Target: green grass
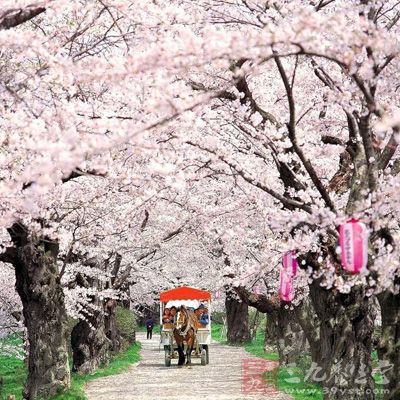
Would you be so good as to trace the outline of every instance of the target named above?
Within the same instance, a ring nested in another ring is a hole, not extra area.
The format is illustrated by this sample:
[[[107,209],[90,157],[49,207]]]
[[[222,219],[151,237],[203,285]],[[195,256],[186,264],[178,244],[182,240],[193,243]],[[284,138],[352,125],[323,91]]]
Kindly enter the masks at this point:
[[[211,336],[213,340],[223,343],[226,343],[226,335],[224,335],[222,331],[223,329],[223,324],[213,323],[211,325]]]
[[[98,368],[94,373],[86,375],[80,375],[73,373],[71,377],[71,387],[69,390],[54,397],[53,400],[85,400],[86,398],[84,391],[85,384],[93,380],[103,377],[118,374],[125,371],[133,364],[140,360],[140,350],[141,346],[140,343],[135,343],[129,347],[127,351],[120,353],[114,357],[112,361],[106,366]]]
[[[290,395],[296,400],[323,400],[323,392],[321,387],[319,386],[305,381],[305,375],[303,369],[296,367],[280,367],[275,371],[266,373],[266,380],[269,381],[275,380],[277,389]]]
[[[265,374],[265,379],[267,384],[273,385],[279,390],[289,394],[296,400],[322,400],[323,396],[322,389],[317,385],[305,382],[305,375],[304,368],[298,367],[278,367],[278,368]],[[264,329],[259,329],[257,332],[256,337],[250,342],[243,345],[244,349],[249,353],[257,357],[271,361],[278,361],[279,357],[277,353],[272,351],[268,352],[264,352]],[[222,343],[226,343],[226,339],[221,337],[221,333],[222,325],[215,323],[212,326],[212,338],[217,341]]]
[[[305,374],[303,369],[299,367],[278,367],[277,369],[267,373],[265,375],[266,382],[272,384],[277,387],[278,390],[289,394],[296,400],[323,400],[322,388],[317,385],[305,382]],[[244,345],[245,350],[254,356],[271,361],[279,361],[279,355],[275,352],[264,352],[264,330],[261,329],[257,331],[256,338]]]
[[[0,353],[0,376],[3,380],[3,383],[0,387],[0,400],[6,400],[9,394],[15,394],[18,399],[22,399],[22,391],[27,372],[23,361],[15,357],[2,355]],[[9,345],[15,347],[22,347],[23,343],[21,336],[16,334],[0,340],[3,345]]]
[[[125,351],[118,354],[113,359],[107,366],[101,367],[91,374],[87,375],[79,375],[74,372],[71,376],[71,386],[69,390],[54,397],[53,400],[86,400],[84,389],[85,384],[97,378],[113,375],[126,371],[130,365],[134,364],[140,360],[140,343],[135,343]],[[22,391],[27,372],[23,362],[14,357],[0,356],[0,375],[3,379],[4,383],[0,390],[0,400],[6,400],[9,394],[14,394],[17,400],[22,400]],[[16,345],[22,345],[22,339],[12,337],[9,339],[4,339],[1,341],[10,341]]]
[[[275,352],[265,352],[264,349],[264,331],[262,330],[258,330],[256,334],[256,338],[254,339],[250,342],[244,345],[245,350],[251,354],[257,357],[272,361],[278,361],[279,357],[277,353]]]

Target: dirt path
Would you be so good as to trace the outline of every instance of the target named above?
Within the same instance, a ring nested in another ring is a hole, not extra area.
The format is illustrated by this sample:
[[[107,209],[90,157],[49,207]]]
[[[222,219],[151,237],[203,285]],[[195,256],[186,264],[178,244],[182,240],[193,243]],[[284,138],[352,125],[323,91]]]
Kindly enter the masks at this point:
[[[259,400],[284,400],[291,399],[291,397],[277,392],[272,388],[263,388],[254,394],[258,380],[255,381],[249,376],[242,380],[243,374],[251,372],[251,363],[255,361],[257,370],[255,375],[260,376],[260,370],[274,369],[276,362],[265,362],[251,356],[242,348],[213,343],[210,347],[210,364],[202,367],[199,359],[194,359],[191,367],[177,367],[177,360],[172,360],[172,367],[164,367],[164,355],[163,350],[159,350],[159,335],[154,335],[152,340],[146,340],[144,333],[137,333],[137,338],[142,344],[141,352],[142,360],[137,364],[132,366],[126,373],[98,379],[89,383],[85,389],[89,400],[184,400]],[[253,390],[252,394],[247,392]],[[245,366],[243,371],[241,366]]]

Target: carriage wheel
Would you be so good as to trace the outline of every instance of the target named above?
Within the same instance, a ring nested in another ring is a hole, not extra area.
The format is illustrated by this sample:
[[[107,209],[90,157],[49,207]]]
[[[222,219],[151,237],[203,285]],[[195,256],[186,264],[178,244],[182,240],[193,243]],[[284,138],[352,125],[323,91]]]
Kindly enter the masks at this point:
[[[204,366],[207,364],[207,352],[205,348],[204,347],[201,351],[201,365]]]
[[[204,345],[203,348],[205,349],[206,353],[206,364],[209,364],[209,347],[208,345]]]
[[[170,367],[171,365],[171,354],[169,346],[164,346],[165,356],[165,365],[166,367]]]

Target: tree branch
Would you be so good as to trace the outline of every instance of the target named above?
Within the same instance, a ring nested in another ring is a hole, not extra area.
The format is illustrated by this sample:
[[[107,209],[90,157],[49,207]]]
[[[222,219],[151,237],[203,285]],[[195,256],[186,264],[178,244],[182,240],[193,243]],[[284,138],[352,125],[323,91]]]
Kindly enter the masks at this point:
[[[113,285],[116,279],[121,266],[122,261],[122,257],[121,255],[117,253],[114,261],[114,265],[112,270],[111,273],[111,284]]]
[[[381,170],[385,170],[385,169],[389,163],[392,158],[398,147],[398,143],[395,137],[399,134],[399,130],[400,129],[396,128],[390,138],[384,149],[379,157],[378,162],[378,168]]]
[[[342,140],[336,137],[328,135],[322,135],[321,139],[322,143],[327,144],[344,146],[345,144]]]
[[[99,173],[98,171],[94,170],[84,171],[78,168],[74,169],[76,170],[71,171],[69,175],[63,177],[61,180],[62,184],[82,176],[98,176],[103,177],[106,175],[103,173]],[[35,182],[36,181],[32,181],[23,184],[22,190],[25,190],[32,186]]]
[[[360,135],[362,139],[365,153],[365,157],[367,165],[368,171],[367,169],[369,187],[370,191],[374,191],[376,188],[376,179],[375,175],[376,167],[375,152],[374,148],[372,144],[371,136],[370,119],[371,114],[369,112],[367,115],[360,117],[359,128]]]
[[[242,286],[237,287],[233,287],[233,289],[239,296],[242,301],[246,304],[257,309],[259,312],[264,313],[270,314],[279,310],[280,302],[277,297],[268,297],[265,295],[259,294],[255,294],[251,292]]]
[[[144,212],[145,212],[145,216],[144,220],[143,220],[140,228],[141,232],[143,232],[148,222],[149,218],[149,213],[146,209]]]
[[[16,252],[16,248],[14,247],[7,247],[3,253],[0,253],[0,262],[7,263],[14,265],[16,258],[17,253]]]
[[[289,138],[297,155],[300,159],[316,188],[328,207],[333,211],[335,211],[335,207],[330,197],[328,192],[322,183],[310,161],[305,156],[297,141],[296,134],[296,113],[294,97],[292,88],[290,84],[284,68],[278,55],[274,52],[275,55],[274,59],[284,85],[287,96],[289,109],[289,121],[287,125],[288,129]]]
[[[43,7],[39,7],[29,6],[25,8],[13,9],[9,10],[0,15],[0,30],[6,30],[15,27],[24,23],[32,19],[47,10]]]
[[[223,162],[231,168],[246,181],[252,185],[260,189],[269,194],[277,200],[281,202],[285,207],[290,209],[295,208],[301,209],[311,214],[311,207],[308,205],[299,201],[287,198],[271,189],[255,179],[249,175],[244,171],[236,165],[229,161],[225,159],[222,155],[218,155],[215,151],[212,150],[190,141],[185,142],[190,145],[198,148],[202,150],[210,153],[216,156],[219,160]]]

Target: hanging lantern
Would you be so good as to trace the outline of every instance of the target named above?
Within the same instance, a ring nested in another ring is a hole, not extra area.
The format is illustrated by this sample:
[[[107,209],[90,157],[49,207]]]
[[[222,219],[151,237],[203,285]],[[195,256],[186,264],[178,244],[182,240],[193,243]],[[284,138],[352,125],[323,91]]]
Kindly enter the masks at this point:
[[[285,253],[282,260],[283,268],[290,276],[294,277],[297,275],[298,263],[297,259],[296,252],[295,250],[292,250]]]
[[[354,274],[358,274],[366,269],[368,258],[368,230],[364,224],[355,219],[352,219],[344,224],[340,225],[339,232],[339,242],[341,250],[341,263],[344,269],[349,272]]]
[[[219,299],[221,294],[220,291],[221,290],[217,290],[215,294],[215,299]]]
[[[291,302],[294,298],[295,291],[294,290],[294,278],[296,277],[298,268],[298,263],[295,249],[285,253],[282,260],[282,265],[280,275],[280,280],[279,295],[281,299],[286,302]]]
[[[291,302],[294,298],[294,293],[293,276],[292,276],[283,268],[281,269],[280,278],[280,282],[279,293],[281,300],[285,301],[286,302]]]
[[[261,293],[261,289],[259,285],[258,284],[254,286],[254,293],[258,295],[262,294]]]

